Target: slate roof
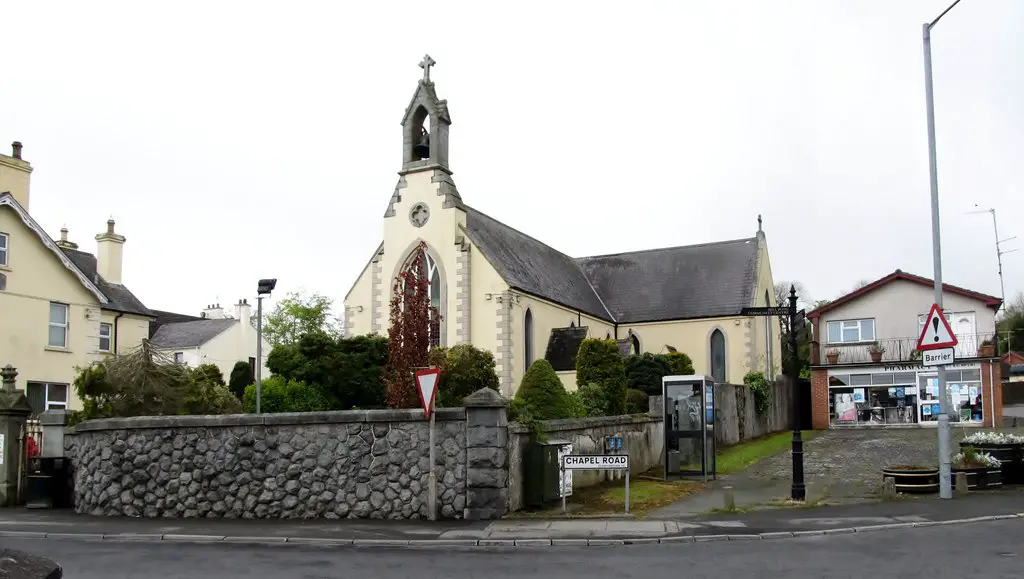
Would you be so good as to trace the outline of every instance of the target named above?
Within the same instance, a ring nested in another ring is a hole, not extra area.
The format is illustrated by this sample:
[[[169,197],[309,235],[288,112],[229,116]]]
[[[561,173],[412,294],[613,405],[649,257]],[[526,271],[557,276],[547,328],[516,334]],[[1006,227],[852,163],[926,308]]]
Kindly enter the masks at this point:
[[[740,309],[753,304],[758,246],[757,237],[721,242],[580,258],[573,258],[468,206],[466,234],[511,287],[608,321],[626,323],[738,315]]]
[[[153,346],[161,349],[184,348],[193,348],[203,345],[235,324],[240,321],[233,319],[228,318],[224,319],[202,319],[191,321],[167,323],[160,325],[151,339]]]
[[[180,322],[193,321],[199,321],[205,319],[201,317],[160,310],[151,310],[157,318],[150,323],[149,338],[152,340],[159,328],[163,325]]]
[[[586,326],[574,327],[552,328],[546,350],[545,359],[551,364],[555,371],[576,370],[576,356],[582,341],[587,337],[589,330]]]
[[[102,305],[104,309],[146,316],[156,315],[150,310],[124,285],[110,283],[103,279],[97,272],[97,259],[93,254],[78,250],[62,247],[61,251],[80,269],[85,276],[93,282],[108,299],[109,303]]]

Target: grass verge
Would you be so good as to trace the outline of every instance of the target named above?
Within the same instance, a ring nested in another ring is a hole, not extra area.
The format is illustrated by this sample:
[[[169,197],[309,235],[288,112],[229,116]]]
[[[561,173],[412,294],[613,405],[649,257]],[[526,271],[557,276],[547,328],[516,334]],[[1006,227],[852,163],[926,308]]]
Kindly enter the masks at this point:
[[[669,481],[657,479],[653,476],[642,475],[632,477],[630,481],[630,515],[637,518],[645,517],[649,511],[668,505],[690,494],[704,489],[702,484],[686,481]],[[567,498],[567,509],[569,517],[625,516],[625,479],[614,481],[608,481],[588,487],[573,489],[573,494]],[[537,510],[517,512],[512,516],[518,518],[557,518],[564,517],[560,501],[554,505]]]
[[[792,431],[786,431],[742,442],[724,449],[718,453],[716,460],[717,474],[724,475],[741,472],[763,459],[791,449],[792,440]],[[818,435],[819,431],[802,431],[802,437],[805,442]]]

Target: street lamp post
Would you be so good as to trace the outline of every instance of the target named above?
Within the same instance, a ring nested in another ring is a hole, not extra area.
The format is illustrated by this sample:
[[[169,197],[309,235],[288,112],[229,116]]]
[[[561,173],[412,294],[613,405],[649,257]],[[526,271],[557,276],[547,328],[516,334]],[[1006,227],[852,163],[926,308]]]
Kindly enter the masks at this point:
[[[262,279],[258,281],[257,312],[257,341],[256,372],[256,414],[261,413],[261,399],[262,361],[262,300],[264,296],[269,296],[276,286],[277,281],[275,277],[274,279]]]
[[[926,108],[927,122],[931,209],[935,302],[942,313],[943,297],[937,169],[931,49],[930,31],[942,17],[952,9],[961,0],[956,0],[932,22],[923,24],[923,38]],[[948,400],[945,366],[939,365],[937,370],[940,410],[938,418],[938,434],[940,482],[940,499],[952,499],[951,477],[949,412],[951,405]]]

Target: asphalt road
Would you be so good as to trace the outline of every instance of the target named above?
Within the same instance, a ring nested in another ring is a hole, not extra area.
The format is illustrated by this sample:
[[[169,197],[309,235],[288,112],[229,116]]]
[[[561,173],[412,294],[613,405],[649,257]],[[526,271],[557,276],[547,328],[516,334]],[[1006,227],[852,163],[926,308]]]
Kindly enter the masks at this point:
[[[127,578],[168,579],[204,577],[229,579],[261,577],[288,578],[368,577],[373,579],[434,578],[482,579],[551,577],[560,579],[653,577],[726,578],[756,577],[762,579],[805,577],[834,578],[870,578],[926,575],[931,579],[961,579],[977,575],[990,579],[1024,577],[1024,521],[1012,520],[925,528],[776,540],[598,547],[554,547],[487,550],[477,547],[454,551],[369,548],[311,548],[283,545],[261,547],[191,544],[107,543],[50,539],[5,539],[2,546],[41,553],[62,563],[67,579],[118,579]]]

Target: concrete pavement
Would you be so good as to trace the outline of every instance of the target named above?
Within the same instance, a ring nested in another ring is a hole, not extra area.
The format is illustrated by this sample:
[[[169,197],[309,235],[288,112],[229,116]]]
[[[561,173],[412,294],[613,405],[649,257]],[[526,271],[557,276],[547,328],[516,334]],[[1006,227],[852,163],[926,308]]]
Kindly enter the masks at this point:
[[[991,579],[1021,577],[1024,549],[1021,539],[1024,521],[1008,520],[915,529],[894,529],[878,532],[805,536],[783,540],[731,542],[719,541],[653,545],[634,545],[627,548],[516,548],[423,550],[382,548],[372,549],[335,549],[298,545],[294,547],[232,544],[116,543],[63,540],[0,539],[11,548],[40,553],[63,564],[65,576],[77,579],[122,579],[131,578],[192,579],[197,576],[224,579],[248,579],[255,575],[283,579],[321,577],[371,577],[375,579],[434,579],[454,577],[504,579],[534,579],[539,576],[560,579],[619,579],[684,576],[777,579],[798,577],[870,579],[926,575],[931,579],[960,579],[979,575]]]
[[[868,504],[813,508],[781,508],[743,512],[706,514],[682,520],[584,519],[557,520],[511,519],[489,522],[452,521],[290,520],[156,519],[95,517],[64,511],[9,509],[0,511],[0,538],[74,539],[109,542],[209,542],[243,544],[314,544],[336,546],[443,547],[557,546],[562,545],[619,545],[645,543],[777,538],[814,534],[875,531],[893,528],[923,527],[986,520],[1024,518],[1024,491],[1010,489],[988,493],[975,493],[948,502],[933,497]]]

